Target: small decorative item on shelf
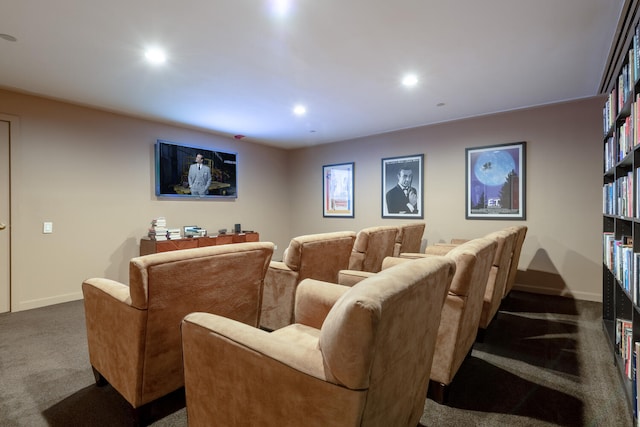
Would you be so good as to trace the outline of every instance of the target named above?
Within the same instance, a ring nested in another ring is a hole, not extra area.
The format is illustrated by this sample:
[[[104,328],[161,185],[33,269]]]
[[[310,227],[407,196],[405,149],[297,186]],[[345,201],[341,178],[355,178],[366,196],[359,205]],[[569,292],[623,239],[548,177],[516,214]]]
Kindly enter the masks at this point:
[[[183,227],[184,231],[184,237],[187,238],[192,237],[199,236],[201,228],[197,226],[193,225],[195,226],[185,226]]]

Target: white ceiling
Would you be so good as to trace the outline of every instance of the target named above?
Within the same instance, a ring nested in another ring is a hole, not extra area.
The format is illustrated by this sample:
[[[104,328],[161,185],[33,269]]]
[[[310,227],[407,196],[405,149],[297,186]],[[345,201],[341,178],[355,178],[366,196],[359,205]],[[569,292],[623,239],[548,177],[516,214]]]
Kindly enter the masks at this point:
[[[596,96],[624,0],[314,0],[54,0],[3,0],[0,4],[0,33],[16,37],[15,43],[0,38],[0,86],[21,91],[118,112],[200,128],[231,136],[241,133],[249,141],[287,148],[314,145],[479,115],[588,97]],[[143,52],[150,45],[164,48],[169,60],[162,66],[152,66],[144,61]],[[405,72],[415,72],[420,78],[417,86],[409,90],[399,83]],[[295,103],[305,103],[308,111],[305,117],[294,116],[291,111]],[[290,11],[284,17],[275,12],[288,2]]]

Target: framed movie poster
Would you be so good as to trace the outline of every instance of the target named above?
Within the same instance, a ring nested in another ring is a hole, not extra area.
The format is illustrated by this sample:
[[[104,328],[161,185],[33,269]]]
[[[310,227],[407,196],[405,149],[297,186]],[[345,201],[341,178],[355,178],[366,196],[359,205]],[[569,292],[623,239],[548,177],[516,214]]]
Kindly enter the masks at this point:
[[[382,218],[407,218],[422,219],[424,215],[423,212],[423,164],[424,154],[389,158],[382,158]]]
[[[525,220],[525,142],[513,143],[473,148],[466,148],[466,219],[502,219]]]
[[[353,191],[354,185],[354,162],[349,163],[337,164],[323,166],[323,217],[354,217],[354,195]]]

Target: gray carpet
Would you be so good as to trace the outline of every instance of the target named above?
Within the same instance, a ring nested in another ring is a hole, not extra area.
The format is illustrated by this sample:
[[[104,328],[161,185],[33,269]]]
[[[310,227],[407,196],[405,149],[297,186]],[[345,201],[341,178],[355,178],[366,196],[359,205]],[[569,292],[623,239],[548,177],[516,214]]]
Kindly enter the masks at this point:
[[[476,343],[472,353],[463,364],[450,388],[448,405],[440,405],[429,399],[425,399],[425,411],[420,423],[427,427],[448,426],[632,426],[632,420],[602,327],[602,304],[514,291],[488,330],[483,343]],[[126,402],[109,386],[96,388],[88,360],[82,300],[33,310],[0,315],[0,426],[124,426],[132,424],[132,418]],[[186,410],[180,407],[183,397],[178,393],[159,404],[151,411],[152,426],[187,426]]]

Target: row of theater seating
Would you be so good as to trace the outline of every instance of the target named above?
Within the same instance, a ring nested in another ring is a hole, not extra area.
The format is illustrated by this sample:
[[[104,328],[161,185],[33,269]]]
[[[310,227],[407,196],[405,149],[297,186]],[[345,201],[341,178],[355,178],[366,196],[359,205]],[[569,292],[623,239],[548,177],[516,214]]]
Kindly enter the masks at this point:
[[[440,243],[427,247],[423,253],[402,252],[395,258],[385,258],[382,265],[382,270],[408,260],[434,256],[446,256],[455,261],[456,271],[443,308],[432,370],[430,375],[429,396],[440,403],[446,402],[448,388],[465,358],[471,352],[474,341],[482,341],[487,328],[496,315],[503,300],[508,296],[514,285],[521,251],[527,232],[527,226],[513,226],[487,234],[481,238],[470,240],[455,238],[448,244]],[[372,274],[360,271],[342,271],[339,275],[339,283],[351,286]]]
[[[109,383],[136,409],[185,385],[189,425],[416,425],[422,412],[427,385],[436,400],[442,401],[443,392],[473,345],[483,307],[494,307],[486,301],[489,294],[504,297],[513,283],[526,227],[512,227],[472,241],[433,245],[420,254],[424,222],[404,227],[374,227],[359,231],[302,236],[292,239],[281,261],[272,261],[273,243],[261,242],[185,250],[139,257],[131,260],[129,286],[106,279],[89,279],[83,283],[90,360],[98,384]]]

